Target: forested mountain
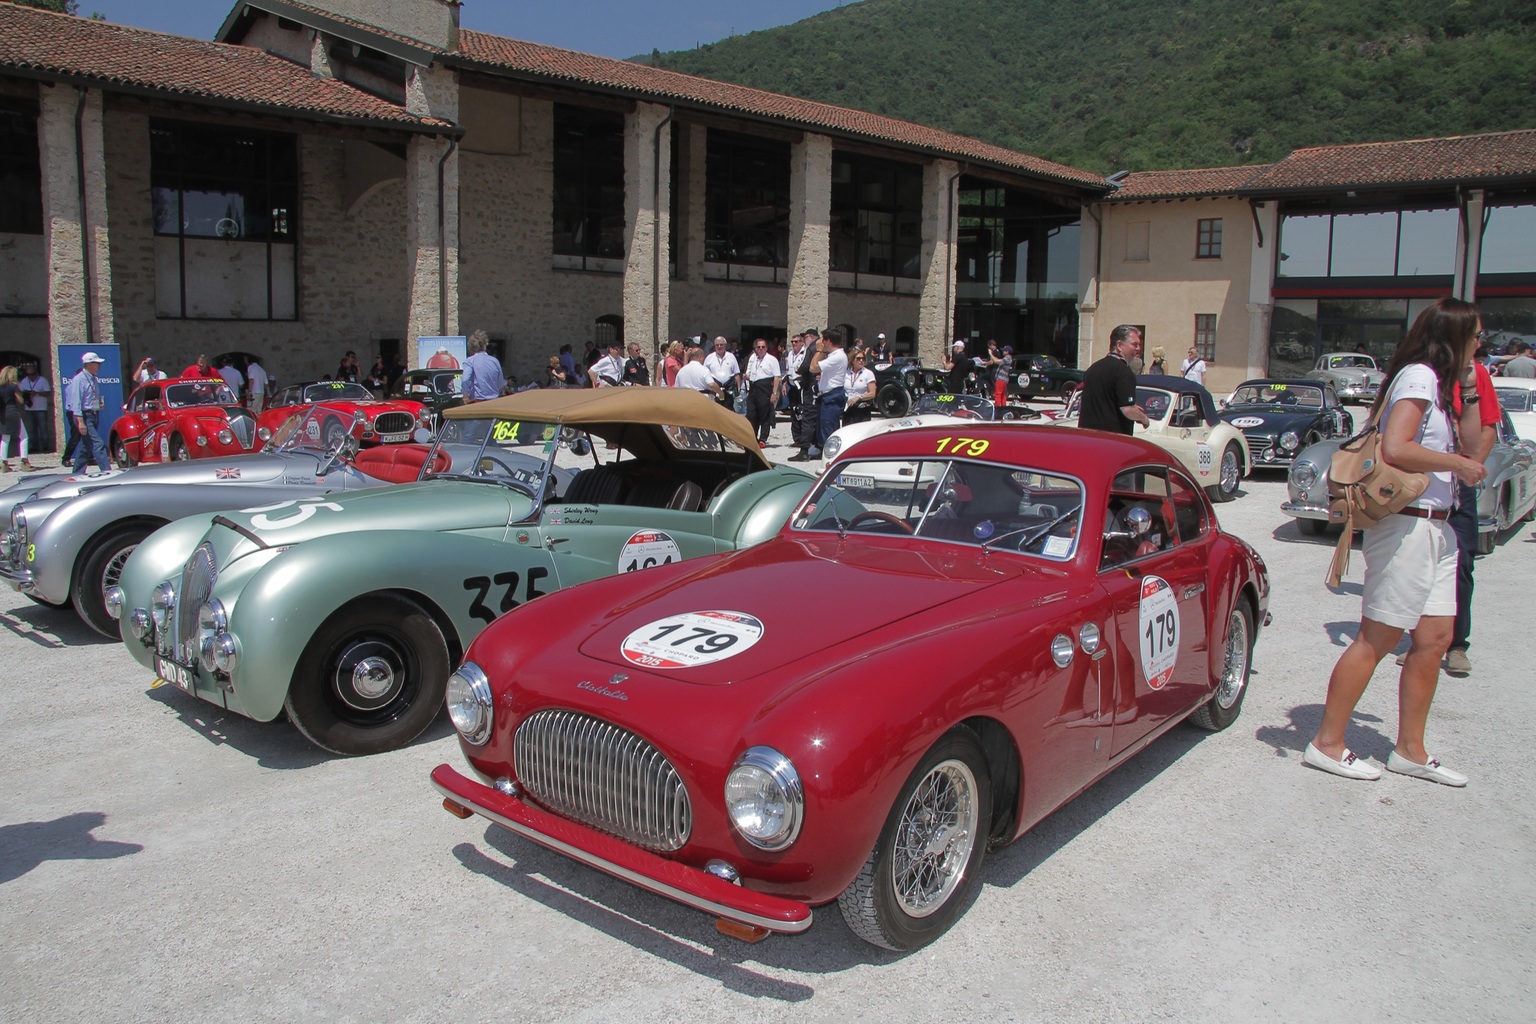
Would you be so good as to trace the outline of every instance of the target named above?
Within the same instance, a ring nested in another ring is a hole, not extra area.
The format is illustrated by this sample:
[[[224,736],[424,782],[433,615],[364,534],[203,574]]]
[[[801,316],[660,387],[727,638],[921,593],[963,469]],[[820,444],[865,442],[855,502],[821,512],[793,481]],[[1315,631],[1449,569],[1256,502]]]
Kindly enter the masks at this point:
[[[1531,0],[862,0],[788,26],[734,37],[692,50],[651,54],[648,63],[926,123],[1097,172],[1271,162],[1297,147],[1536,127],[1536,3]]]

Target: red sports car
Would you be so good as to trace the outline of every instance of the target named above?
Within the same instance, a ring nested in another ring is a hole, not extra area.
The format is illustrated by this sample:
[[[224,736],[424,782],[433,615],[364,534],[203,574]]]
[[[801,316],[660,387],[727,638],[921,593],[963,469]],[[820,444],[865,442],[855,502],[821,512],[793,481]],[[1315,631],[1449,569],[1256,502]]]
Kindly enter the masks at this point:
[[[202,378],[182,378],[153,381],[139,386],[130,395],[123,414],[111,425],[107,442],[115,463],[124,468],[143,462],[158,462],[244,454],[261,449],[267,438],[259,436],[256,418],[240,405],[237,397],[222,380]]]
[[[1206,494],[1174,457],[1143,440],[1057,428],[958,424],[896,431],[866,439],[830,467],[778,536],[752,548],[573,587],[518,607],[482,632],[447,685],[447,704],[473,777],[442,764],[431,775],[455,815],[479,814],[524,837],[626,881],[714,915],[721,930],[748,939],[809,928],[813,907],[836,902],[853,932],[882,947],[913,950],[942,934],[968,905],[985,852],[1005,845],[1186,718],[1211,731],[1231,725],[1241,710],[1256,635],[1268,619],[1268,570],[1250,545],[1221,531]],[[891,465],[918,462],[922,469],[893,487]]]
[[[258,437],[267,440],[288,417],[308,406],[320,403],[362,418],[361,431],[355,432],[363,446],[411,441],[417,428],[430,429],[431,413],[421,402],[401,399],[378,400],[367,388],[355,383],[340,381],[316,381],[287,386],[281,389],[258,418]],[[328,445],[346,433],[350,426],[349,420],[338,416],[307,424],[321,434],[313,439]]]

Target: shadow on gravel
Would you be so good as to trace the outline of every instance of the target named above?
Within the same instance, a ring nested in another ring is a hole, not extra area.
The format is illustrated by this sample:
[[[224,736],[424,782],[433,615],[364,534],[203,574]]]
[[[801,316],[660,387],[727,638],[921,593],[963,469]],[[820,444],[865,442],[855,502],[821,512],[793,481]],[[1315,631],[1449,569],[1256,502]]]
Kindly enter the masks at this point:
[[[183,724],[213,745],[230,747],[254,759],[261,767],[283,770],[308,768],[342,757],[316,747],[282,716],[271,722],[257,722],[186,693],[170,683],[146,689],[146,696],[177,716]],[[433,742],[453,732],[445,715],[441,715],[411,745]]]
[[[748,960],[807,973],[829,973],[881,958],[881,952],[856,941],[844,928],[829,929],[824,926],[838,916],[836,908],[818,908],[816,921],[811,930],[797,937],[773,936],[759,944],[748,945],[717,933],[709,916],[642,891],[493,826],[485,834],[487,845],[514,861],[510,864],[494,859],[471,843],[461,843],[452,851],[462,865],[558,913],[628,945],[707,978],[744,995],[793,1003],[808,1001],[816,994],[813,987],[764,975],[742,962]],[[860,956],[850,955],[850,947],[857,947]]]
[[[139,844],[100,840],[91,835],[92,830],[105,824],[108,815],[100,811],[76,813],[49,821],[36,821],[0,826],[0,884],[19,878],[46,861],[111,859],[135,854],[144,848]]]
[[[1304,704],[1292,708],[1288,713],[1289,723],[1283,726],[1261,726],[1254,733],[1256,739],[1272,747],[1277,757],[1288,758],[1290,751],[1300,755],[1315,734],[1321,720],[1324,706],[1320,704]],[[1361,756],[1384,760],[1395,744],[1394,739],[1383,734],[1379,726],[1385,724],[1382,719],[1357,709],[1352,715],[1350,727],[1346,731],[1346,742],[1350,749]]]
[[[44,648],[53,649],[114,644],[121,641],[104,637],[85,625],[72,607],[57,609],[29,602],[24,606],[0,613],[0,624],[18,636]]]

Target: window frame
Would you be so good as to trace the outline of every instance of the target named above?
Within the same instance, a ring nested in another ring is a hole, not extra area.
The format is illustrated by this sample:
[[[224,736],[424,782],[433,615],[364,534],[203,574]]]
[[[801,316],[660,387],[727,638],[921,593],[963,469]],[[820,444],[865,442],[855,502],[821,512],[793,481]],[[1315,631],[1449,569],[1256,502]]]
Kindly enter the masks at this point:
[[[1195,313],[1194,318],[1194,338],[1193,343],[1199,356],[1209,363],[1214,361],[1218,324],[1218,313]]]
[[[1197,218],[1197,239],[1195,259],[1222,259],[1223,218]]]
[[[625,202],[627,183],[624,153],[626,115],[613,111],[564,103],[554,103],[551,152],[551,259],[555,268],[605,273],[623,273],[626,263],[625,237],[628,231]],[[613,224],[619,225],[617,252],[603,253]],[[566,228],[575,223],[576,243],[563,246],[561,239],[574,233]]]

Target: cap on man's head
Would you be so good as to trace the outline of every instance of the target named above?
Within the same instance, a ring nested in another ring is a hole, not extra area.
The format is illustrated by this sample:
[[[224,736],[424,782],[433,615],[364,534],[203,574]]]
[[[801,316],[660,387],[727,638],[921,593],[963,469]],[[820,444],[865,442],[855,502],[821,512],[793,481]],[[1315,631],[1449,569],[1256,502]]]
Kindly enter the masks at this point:
[[[958,339],[953,343],[953,348],[958,349],[964,349],[966,346],[965,340]]]
[[[1006,345],[1001,349],[1005,353],[1011,354],[1015,351],[1011,345]]]
[[[877,333],[877,340],[882,340],[886,338],[886,335],[883,333]]]
[[[102,364],[106,361],[94,351],[89,351],[82,355],[81,360],[82,365],[93,364]]]

